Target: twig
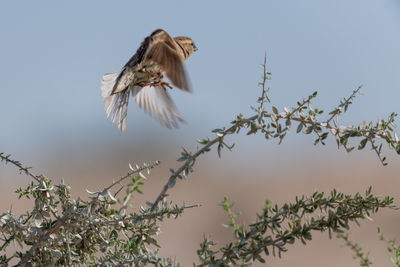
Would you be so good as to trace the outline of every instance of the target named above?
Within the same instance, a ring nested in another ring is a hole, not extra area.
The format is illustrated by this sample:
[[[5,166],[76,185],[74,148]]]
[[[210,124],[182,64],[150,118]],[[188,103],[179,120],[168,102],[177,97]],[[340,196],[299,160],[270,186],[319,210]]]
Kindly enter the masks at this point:
[[[10,158],[11,155],[4,156],[4,153],[0,153],[0,157],[1,161],[5,161],[5,163],[10,163],[18,167],[20,171],[26,172],[25,173],[25,174],[31,177],[38,182],[40,182],[39,176],[36,176],[34,175],[29,171],[30,167],[23,167],[21,163],[18,161],[11,159]]]
[[[340,103],[338,107],[333,111],[331,117],[326,121],[327,125],[333,118],[341,113],[341,109],[344,107],[348,106],[351,102],[350,101],[355,98],[356,94],[359,92],[362,87],[363,86],[359,86],[356,90],[353,90],[353,92],[349,97],[345,99],[345,101]],[[346,110],[348,108],[345,108],[345,112]]]
[[[158,162],[157,160],[156,162],[150,165],[137,168],[127,174],[116,181],[115,181],[110,185],[103,190],[104,191],[106,191],[110,189],[116,185],[117,184],[119,184],[124,180],[132,176],[132,175],[140,172],[147,169],[151,169],[160,164],[159,160]]]
[[[65,224],[65,221],[69,219],[70,213],[66,213],[63,217],[58,219],[56,223],[47,231],[40,236],[39,240],[37,240],[34,244],[24,256],[19,263],[13,266],[13,267],[22,266],[26,266],[26,264],[30,261],[34,251],[40,246],[42,242],[48,239],[50,235],[54,233]]]
[[[258,118],[258,114],[253,116],[247,119],[241,121],[235,124],[228,129],[224,131],[221,135],[210,141],[195,153],[186,159],[186,160],[182,166],[176,171],[171,175],[167,182],[163,187],[161,191],[157,197],[151,208],[151,212],[155,210],[159,202],[166,196],[166,192],[168,191],[170,182],[171,181],[177,178],[191,163],[195,161],[195,159],[205,152],[212,146],[218,142],[223,139],[223,137],[227,134],[235,131],[237,127],[238,127],[245,124]]]
[[[343,239],[345,241],[345,245],[349,247],[355,254],[353,256],[354,259],[358,258],[360,261],[360,266],[367,266],[365,267],[371,266],[372,262],[369,258],[367,252],[366,255],[363,251],[363,250],[358,244],[354,242],[349,239],[348,233],[339,233],[336,235],[338,239],[339,238]]]
[[[171,211],[161,211],[154,213],[135,215],[123,218],[105,221],[101,221],[90,224],[93,225],[101,225],[118,224],[119,222],[123,222],[130,221],[134,222],[151,219],[168,214],[179,214],[179,210],[173,210]],[[194,204],[192,205],[179,207],[179,209],[188,209],[201,207],[201,205],[199,204]]]
[[[268,102],[271,102],[267,94],[267,90],[265,88],[267,79],[268,81],[269,79],[268,74],[266,68],[267,62],[267,58],[265,53],[264,62],[262,65],[263,69],[263,78],[262,82],[260,84],[262,88],[262,92],[260,100],[260,106],[259,110],[262,111],[263,111],[264,98],[265,100],[266,98]]]

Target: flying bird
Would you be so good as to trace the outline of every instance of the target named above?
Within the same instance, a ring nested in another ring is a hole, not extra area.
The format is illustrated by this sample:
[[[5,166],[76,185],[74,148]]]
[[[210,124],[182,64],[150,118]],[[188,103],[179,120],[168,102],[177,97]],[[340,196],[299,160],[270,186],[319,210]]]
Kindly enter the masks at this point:
[[[168,128],[178,127],[178,122],[185,122],[172,100],[166,88],[172,89],[171,85],[163,80],[165,74],[171,83],[176,87],[184,91],[191,92],[188,78],[183,63],[188,58],[198,49],[190,37],[172,37],[162,29],[157,29],[151,35],[145,38],[136,52],[119,72],[103,74],[101,85],[101,91],[107,115],[118,128],[122,131],[126,131],[127,123],[127,112],[129,99],[131,94],[138,105],[147,113],[153,116],[164,126]]]

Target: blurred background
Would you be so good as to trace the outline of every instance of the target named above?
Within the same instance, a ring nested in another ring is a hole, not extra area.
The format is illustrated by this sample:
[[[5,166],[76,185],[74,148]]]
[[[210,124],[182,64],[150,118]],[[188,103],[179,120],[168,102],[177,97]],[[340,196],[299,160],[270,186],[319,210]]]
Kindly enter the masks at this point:
[[[58,182],[63,179],[72,186],[74,196],[85,195],[85,188],[94,191],[129,171],[128,164],[161,160],[162,164],[150,175],[144,188],[144,194],[138,201],[154,199],[167,179],[169,169],[180,166],[175,160],[183,149],[196,150],[196,139],[213,136],[209,130],[225,126],[238,114],[252,115],[250,108],[260,94],[259,82],[262,74],[261,63],[266,52],[268,60],[268,68],[272,73],[270,99],[280,109],[295,106],[297,101],[317,90],[319,94],[313,105],[328,112],[362,83],[362,93],[339,122],[345,125],[358,124],[363,120],[385,119],[391,112],[399,113],[400,81],[400,4],[399,0],[293,1],[199,1],[195,2],[175,1],[149,2],[143,1],[79,1],[73,2],[33,1],[3,2],[0,8],[0,105],[2,112],[0,124],[0,152],[10,153],[16,159]],[[194,173],[187,181],[179,182],[171,192],[171,199],[178,203],[201,204],[200,208],[188,210],[181,219],[164,222],[160,236],[162,255],[174,257],[186,266],[196,260],[196,250],[204,235],[210,235],[222,245],[231,239],[231,231],[221,226],[229,220],[219,205],[225,195],[242,214],[239,221],[250,224],[255,218],[255,213],[261,210],[266,199],[279,204],[295,200],[296,196],[335,188],[346,193],[364,192],[371,184],[376,194],[400,197],[400,160],[393,151],[385,150],[389,165],[383,168],[375,154],[367,149],[349,154],[337,148],[332,138],[326,146],[313,146],[313,136],[297,135],[293,131],[280,146],[259,136],[240,135],[229,137],[228,141],[236,144],[233,152],[224,151],[220,160],[214,151],[198,160]],[[157,28],[163,28],[173,36],[191,36],[199,49],[185,64],[195,91],[191,94],[172,89],[171,95],[188,124],[174,130],[165,129],[130,101],[127,133],[122,133],[106,118],[100,93],[100,81],[103,73],[118,71],[134,53],[144,38]],[[267,266],[360,266],[340,240],[329,241],[328,233],[314,235],[310,245],[295,244],[279,259],[267,258]],[[375,228],[380,227],[387,237],[400,238],[398,211],[381,211],[370,221],[363,222],[360,228],[354,225],[351,238],[364,246],[377,266],[392,266],[385,245],[378,238]],[[16,213],[24,211],[30,203],[18,201],[14,192],[17,187],[26,185],[31,180],[9,165],[1,165],[0,170],[0,207],[3,211],[11,207]]]

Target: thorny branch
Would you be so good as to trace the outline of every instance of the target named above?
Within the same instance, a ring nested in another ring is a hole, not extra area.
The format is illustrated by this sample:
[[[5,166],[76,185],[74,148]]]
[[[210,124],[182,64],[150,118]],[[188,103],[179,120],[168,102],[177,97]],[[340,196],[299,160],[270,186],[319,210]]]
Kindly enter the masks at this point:
[[[378,121],[375,126],[371,121],[368,125],[364,120],[358,127],[354,126],[347,127],[337,125],[335,121],[333,125],[330,124],[332,119],[347,111],[348,107],[359,92],[362,86],[355,89],[349,97],[340,102],[339,106],[329,113],[331,115],[326,121],[318,121],[318,116],[324,111],[311,108],[311,100],[317,96],[317,92],[315,92],[307,98],[297,103],[297,107],[291,109],[285,108],[283,112],[279,113],[277,108],[272,105],[272,112],[264,111],[264,103],[271,103],[267,94],[270,88],[266,89],[266,82],[270,79],[271,73],[266,70],[266,57],[265,57],[263,66],[263,78],[260,84],[262,91],[261,97],[257,101],[259,104],[258,108],[251,108],[258,114],[244,119],[240,113],[232,123],[233,125],[227,129],[216,129],[211,131],[217,135],[214,139],[203,139],[198,142],[204,146],[192,154],[184,149],[181,157],[177,160],[185,162],[176,170],[170,169],[171,175],[154,202],[151,210],[155,210],[157,206],[167,195],[167,191],[175,185],[177,178],[181,179],[187,177],[190,172],[193,172],[193,167],[197,158],[204,153],[210,151],[212,146],[218,144],[218,154],[220,157],[222,148],[227,147],[230,151],[234,146],[228,147],[224,141],[225,136],[240,132],[241,128],[251,128],[247,134],[254,134],[260,131],[265,135],[266,139],[274,138],[278,138],[280,144],[286,135],[287,131],[291,129],[292,121],[299,122],[296,132],[298,133],[302,131],[305,134],[315,133],[318,137],[313,144],[321,143],[325,145],[324,141],[330,133],[335,137],[338,147],[343,146],[347,152],[351,152],[355,148],[348,145],[348,140],[358,137],[364,138],[358,147],[359,150],[364,148],[366,143],[369,142],[372,148],[377,154],[382,164],[386,165],[386,157],[383,157],[381,152],[382,144],[378,147],[375,143],[376,138],[386,141],[389,147],[394,149],[400,154],[400,143],[396,133],[393,133],[394,119],[398,114],[392,113],[386,121],[382,120]],[[278,122],[281,120],[285,120],[284,126]],[[266,119],[270,119],[269,123]]]
[[[369,257],[369,253],[365,253],[361,247],[356,243],[349,239],[349,234],[346,232],[342,232],[344,233],[338,233],[336,236],[336,237],[344,240],[345,241],[345,245],[351,249],[354,253],[353,258],[355,259],[359,259],[360,263],[360,266],[368,267],[372,265],[372,262],[370,258]]]
[[[2,152],[1,151],[0,156],[1,161],[5,161],[5,163],[10,163],[18,167],[20,172],[24,172],[27,175],[31,177],[38,182],[40,182],[40,177],[42,176],[37,176],[32,174],[29,170],[32,167],[23,167],[23,165],[18,161],[11,159],[11,155],[4,156],[4,153]]]
[[[150,165],[146,165],[148,164],[144,163],[143,167],[136,165],[136,169],[133,169],[130,165],[131,171],[132,172],[128,172],[124,177],[123,175],[121,178],[114,182],[104,189],[105,191],[109,190],[116,185],[121,183],[124,180],[131,177],[131,176],[144,170],[149,170],[159,165],[160,163],[160,161],[156,161],[156,162]]]
[[[391,240],[386,239],[382,232],[380,228],[378,228],[377,231],[379,237],[381,241],[385,242],[387,245],[387,249],[391,254],[392,252],[391,261],[391,262],[397,266],[398,267],[400,267],[400,244],[396,243],[396,240],[394,239],[389,239]]]
[[[346,112],[348,108],[349,105],[353,103],[351,102],[356,96],[359,93],[362,86],[360,86],[355,90],[354,90],[352,94],[347,98],[340,102],[339,106],[329,113],[332,116],[325,122],[329,125],[330,121],[336,117],[337,119],[342,112]],[[337,126],[335,121],[335,126]]]
[[[269,257],[271,250],[274,257],[277,250],[279,258],[282,253],[288,250],[287,246],[293,244],[296,240],[300,240],[303,244],[312,239],[312,233],[316,231],[321,232],[328,231],[331,237],[332,232],[339,234],[350,227],[350,223],[354,222],[358,224],[358,220],[367,218],[381,208],[395,208],[392,197],[387,196],[382,198],[376,197],[371,193],[371,188],[369,188],[364,195],[358,193],[353,196],[344,194],[333,190],[329,196],[316,192],[308,197],[296,197],[296,201],[279,207],[276,205],[272,207],[268,201],[262,212],[257,215],[257,221],[246,227],[235,223],[227,225],[234,229],[234,241],[229,243],[217,250],[212,249],[215,243],[207,237],[201,244],[198,253],[201,263],[195,266],[201,267],[206,266],[225,266],[232,265],[239,266],[249,265],[257,261],[265,263],[264,254]]]

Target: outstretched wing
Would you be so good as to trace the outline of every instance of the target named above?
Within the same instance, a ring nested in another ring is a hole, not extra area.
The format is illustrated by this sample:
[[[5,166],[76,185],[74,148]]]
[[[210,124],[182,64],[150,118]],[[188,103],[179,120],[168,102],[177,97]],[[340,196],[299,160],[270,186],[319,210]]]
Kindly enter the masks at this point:
[[[135,86],[131,90],[135,101],[138,103],[139,107],[143,108],[145,112],[151,115],[155,118],[164,126],[168,128],[178,128],[178,121],[183,123],[185,122],[182,117],[172,100],[170,96],[166,90],[160,86],[147,86],[143,87]]]
[[[183,49],[176,42],[173,38],[172,38],[163,30],[156,30],[151,34],[149,39],[148,44],[143,60],[150,60],[154,62],[159,65],[162,70],[167,76],[174,86],[181,89],[185,91],[191,91],[186,73],[184,67],[183,63],[184,59],[182,54],[183,52],[179,52],[179,49]]]

